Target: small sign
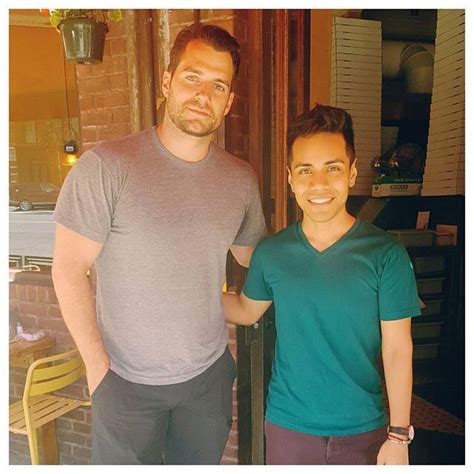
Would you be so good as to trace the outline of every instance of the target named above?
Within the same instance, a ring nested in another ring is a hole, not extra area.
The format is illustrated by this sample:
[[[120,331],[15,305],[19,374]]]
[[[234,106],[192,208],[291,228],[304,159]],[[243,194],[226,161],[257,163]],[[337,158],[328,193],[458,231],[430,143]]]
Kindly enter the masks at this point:
[[[75,154],[77,150],[76,143],[74,142],[64,143],[64,152],[68,154]]]
[[[419,230],[424,230],[428,228],[428,224],[430,215],[430,211],[420,211],[418,213],[416,225],[416,229]]]

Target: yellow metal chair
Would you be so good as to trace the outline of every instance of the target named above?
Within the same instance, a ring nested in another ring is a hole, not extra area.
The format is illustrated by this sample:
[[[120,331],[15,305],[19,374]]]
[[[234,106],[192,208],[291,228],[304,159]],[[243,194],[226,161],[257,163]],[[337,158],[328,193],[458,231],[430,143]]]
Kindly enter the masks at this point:
[[[59,390],[77,381],[85,372],[85,367],[77,349],[71,351],[39,359],[32,363],[28,369],[23,396],[23,399],[10,405],[9,431],[27,435],[32,464],[39,464],[39,454],[37,429],[44,425],[69,412],[80,406],[90,406],[90,401],[55,396],[51,392]]]

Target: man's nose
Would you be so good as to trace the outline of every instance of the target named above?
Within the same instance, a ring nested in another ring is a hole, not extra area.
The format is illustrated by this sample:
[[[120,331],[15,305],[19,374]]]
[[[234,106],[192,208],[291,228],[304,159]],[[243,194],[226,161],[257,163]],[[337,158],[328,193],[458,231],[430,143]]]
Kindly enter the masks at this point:
[[[326,172],[322,172],[314,171],[311,176],[311,178],[310,185],[312,189],[324,188],[328,186],[328,181]]]
[[[210,95],[209,86],[203,83],[204,84],[201,84],[196,92],[195,97],[196,99],[201,105],[206,103],[209,101]]]

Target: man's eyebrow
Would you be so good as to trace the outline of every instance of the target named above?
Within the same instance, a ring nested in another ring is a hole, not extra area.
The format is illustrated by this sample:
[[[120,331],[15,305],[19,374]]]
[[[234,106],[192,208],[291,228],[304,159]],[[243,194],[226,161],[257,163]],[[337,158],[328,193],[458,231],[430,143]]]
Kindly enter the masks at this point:
[[[344,160],[340,159],[335,159],[326,162],[322,164],[325,165],[329,165],[333,164],[342,163],[344,164]],[[304,163],[299,163],[295,164],[294,168],[303,167],[313,167],[313,164],[311,163],[306,163],[302,162]]]
[[[191,67],[187,67],[182,70],[186,72],[191,72],[202,76],[203,75],[203,71],[202,70]],[[230,87],[230,83],[229,82],[225,80],[220,78],[213,79],[215,80],[213,81],[221,83],[229,87]]]

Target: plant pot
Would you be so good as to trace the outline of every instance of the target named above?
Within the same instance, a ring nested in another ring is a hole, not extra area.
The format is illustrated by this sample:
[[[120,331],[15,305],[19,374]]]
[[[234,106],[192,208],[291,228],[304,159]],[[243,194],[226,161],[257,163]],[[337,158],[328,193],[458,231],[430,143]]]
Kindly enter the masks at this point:
[[[57,26],[62,35],[64,48],[67,61],[71,63],[82,64],[96,64],[102,62],[105,42],[105,37],[108,30],[106,23],[97,21],[92,18],[70,18],[64,20]]]

